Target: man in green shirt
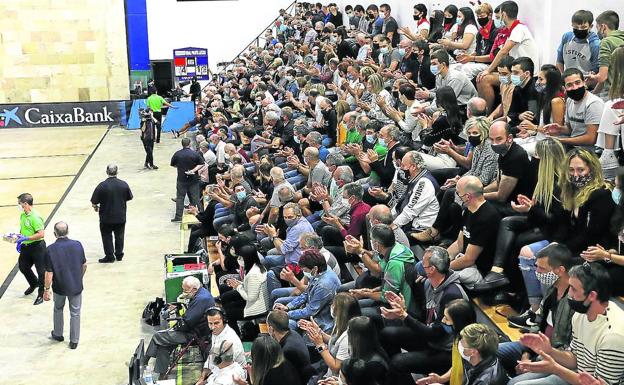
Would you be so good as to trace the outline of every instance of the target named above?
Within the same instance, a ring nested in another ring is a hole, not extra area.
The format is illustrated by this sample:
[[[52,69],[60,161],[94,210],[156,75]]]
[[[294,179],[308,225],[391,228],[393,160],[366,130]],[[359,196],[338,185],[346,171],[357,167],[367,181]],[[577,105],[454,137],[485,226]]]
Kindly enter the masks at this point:
[[[167,107],[173,108],[177,108],[170,104],[162,97],[158,94],[158,90],[152,94],[146,99],[146,104],[153,112],[153,116],[157,121],[157,130],[156,143],[160,143],[160,139],[162,127],[162,109],[163,105]]]
[[[45,225],[43,219],[33,208],[33,198],[31,194],[24,193],[18,196],[18,207],[21,212],[20,219],[20,236],[17,241],[16,248],[19,253],[18,264],[20,272],[24,275],[29,284],[29,288],[23,293],[28,296],[38,287],[38,295],[33,305],[41,304],[43,301],[45,271],[44,266],[46,247],[44,239],[44,231]],[[32,267],[34,264],[38,275],[33,274]]]
[[[624,44],[624,31],[618,30],[619,26],[619,17],[616,12],[608,10],[600,14],[596,19],[596,27],[598,35],[601,39],[600,45],[599,62],[599,72],[595,74],[586,75],[587,82],[595,85],[594,93],[606,100],[610,86],[614,76],[614,70],[609,68],[612,54],[615,49]]]

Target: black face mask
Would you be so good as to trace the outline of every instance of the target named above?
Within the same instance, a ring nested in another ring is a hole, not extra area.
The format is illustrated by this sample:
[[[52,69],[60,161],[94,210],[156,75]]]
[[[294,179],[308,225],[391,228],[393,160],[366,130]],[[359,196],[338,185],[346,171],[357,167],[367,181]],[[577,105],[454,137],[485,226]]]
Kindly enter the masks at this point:
[[[589,34],[589,30],[582,30],[574,28],[573,31],[575,37],[582,40],[587,38]]]
[[[453,22],[457,19],[452,17],[448,18],[445,17],[444,20],[444,24],[450,24],[455,23]]]
[[[574,90],[566,90],[566,93],[568,97],[575,101],[579,101],[584,97],[586,90],[585,86],[582,86]]]
[[[420,20],[420,15],[413,15],[413,19],[416,21]]]
[[[481,137],[482,136],[478,135],[471,136],[473,135],[467,137],[470,144],[474,147],[475,147],[481,144]]]
[[[576,301],[578,300],[574,300],[568,296],[567,300],[569,305],[572,310],[578,313],[582,314],[586,314],[589,310],[590,304],[584,304],[584,300]]]
[[[489,18],[485,17],[486,18],[478,18],[477,21],[478,23],[481,27],[485,27],[488,23],[489,22]]]
[[[374,20],[375,18],[374,14],[368,14],[368,16],[370,20]]]
[[[373,43],[372,47],[373,49],[373,51],[375,51],[379,50],[379,44]]]

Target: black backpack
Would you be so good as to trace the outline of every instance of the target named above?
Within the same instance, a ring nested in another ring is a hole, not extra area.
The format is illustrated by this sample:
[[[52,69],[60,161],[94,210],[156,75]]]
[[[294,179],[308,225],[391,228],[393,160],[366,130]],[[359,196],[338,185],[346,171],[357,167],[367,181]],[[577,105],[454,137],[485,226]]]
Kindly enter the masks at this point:
[[[142,315],[142,319],[149,325],[154,326],[160,326],[160,314],[165,305],[163,298],[157,297],[154,301],[150,301],[146,306],[144,310]]]

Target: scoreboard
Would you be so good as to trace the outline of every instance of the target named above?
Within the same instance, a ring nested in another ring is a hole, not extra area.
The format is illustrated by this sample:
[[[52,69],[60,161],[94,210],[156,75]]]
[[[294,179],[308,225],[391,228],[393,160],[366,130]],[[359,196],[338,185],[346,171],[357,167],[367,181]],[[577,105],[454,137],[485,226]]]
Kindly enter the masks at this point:
[[[186,48],[173,49],[175,75],[178,81],[190,80],[194,76],[196,76],[198,80],[209,80],[208,67],[208,57],[206,48],[186,47]]]

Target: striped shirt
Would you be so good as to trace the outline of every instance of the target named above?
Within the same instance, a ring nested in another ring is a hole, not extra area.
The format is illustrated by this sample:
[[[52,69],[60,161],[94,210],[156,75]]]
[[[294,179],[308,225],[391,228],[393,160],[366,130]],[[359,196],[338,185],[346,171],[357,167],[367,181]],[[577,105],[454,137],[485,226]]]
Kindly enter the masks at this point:
[[[608,384],[624,384],[624,310],[614,302],[609,302],[606,314],[598,315],[597,319],[590,322],[585,314],[575,313],[572,318],[572,339],[570,347],[572,352],[576,358],[578,371],[584,371],[604,380]]]

